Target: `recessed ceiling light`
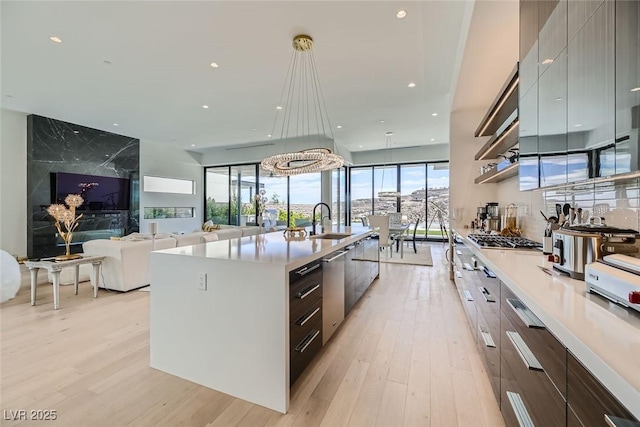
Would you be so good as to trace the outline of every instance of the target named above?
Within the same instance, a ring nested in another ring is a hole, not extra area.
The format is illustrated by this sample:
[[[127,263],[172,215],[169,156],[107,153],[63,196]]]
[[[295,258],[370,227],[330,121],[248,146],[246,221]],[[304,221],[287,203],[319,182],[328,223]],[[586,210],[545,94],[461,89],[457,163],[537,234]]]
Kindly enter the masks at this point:
[[[202,105],[203,110],[204,109],[208,109],[210,107],[207,105]]]
[[[382,123],[386,122],[383,120],[378,121],[381,123]]]
[[[116,127],[120,125],[117,123],[113,123],[113,126],[117,126]]]
[[[574,127],[580,127],[583,125],[581,124],[575,124]]]
[[[417,85],[413,82],[412,82],[408,84],[408,87],[411,88],[415,87]]]
[[[191,144],[191,147],[195,147],[196,145],[195,144]]]
[[[337,125],[337,129],[342,129],[342,125]]]
[[[252,128],[252,131],[256,131],[257,129],[256,128]]]
[[[547,65],[553,63],[554,61],[553,59],[547,58],[548,59],[544,59],[542,62],[543,65]]]
[[[215,62],[213,62],[209,65],[213,68],[217,68],[220,66]]]
[[[560,97],[555,98],[556,101],[560,101],[564,98]]]
[[[435,138],[431,138],[430,141],[433,141],[431,142],[435,141]]]
[[[640,91],[640,87],[635,87],[630,90],[632,92],[636,92]]]
[[[407,15],[407,14],[406,10],[399,10],[396,15],[397,18],[400,19],[404,19]]]
[[[75,134],[79,134],[81,132],[77,130],[73,130],[74,135]]]
[[[438,113],[432,113],[432,116],[436,117],[437,115],[438,117]]]
[[[268,134],[267,137],[270,138],[273,136],[270,134]]]
[[[51,41],[52,41],[56,43],[60,43],[63,41],[60,38],[55,36],[50,36],[52,37],[49,37]]]
[[[278,110],[282,110],[283,108],[283,107],[278,105],[276,108]]]
[[[358,148],[363,148],[363,146],[361,145],[359,145]]]
[[[109,157],[109,154],[105,154],[105,157]]]

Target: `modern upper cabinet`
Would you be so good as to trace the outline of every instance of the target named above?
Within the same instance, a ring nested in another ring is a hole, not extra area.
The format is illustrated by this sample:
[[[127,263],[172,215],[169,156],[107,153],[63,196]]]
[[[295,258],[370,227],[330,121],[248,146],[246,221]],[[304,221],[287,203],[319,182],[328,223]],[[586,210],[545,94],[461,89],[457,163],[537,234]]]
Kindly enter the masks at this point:
[[[636,0],[520,0],[520,89],[519,104],[520,126],[520,191],[541,188],[636,171],[640,169],[640,149],[638,145],[638,130],[640,119],[640,38],[639,26],[640,3]]]
[[[568,152],[571,165],[570,182],[591,178],[615,175],[615,146],[614,141],[615,109],[614,14],[615,2],[608,0],[601,3],[592,15],[568,44],[568,105],[567,112]]]
[[[640,148],[638,144],[640,123],[640,2],[636,0],[617,0],[615,7],[615,75],[616,97],[616,127],[615,131],[616,143],[616,153],[615,170],[616,174],[625,173],[640,169]]]

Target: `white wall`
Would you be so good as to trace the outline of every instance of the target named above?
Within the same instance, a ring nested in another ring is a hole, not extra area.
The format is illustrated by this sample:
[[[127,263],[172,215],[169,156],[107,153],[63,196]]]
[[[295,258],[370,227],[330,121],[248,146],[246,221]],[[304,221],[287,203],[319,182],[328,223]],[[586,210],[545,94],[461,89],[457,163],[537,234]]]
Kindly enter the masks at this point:
[[[190,232],[201,227],[203,222],[204,172],[201,163],[202,154],[187,151],[164,144],[146,140],[140,140],[140,178],[141,182],[140,201],[140,233],[149,233],[149,222],[158,222],[158,232],[162,233],[181,232]],[[145,175],[152,176],[183,179],[196,181],[194,195],[162,193],[152,193],[144,192],[142,181]],[[144,207],[195,207],[195,218],[181,218],[144,220]]]
[[[23,113],[0,109],[0,124],[1,130],[0,135],[0,248],[13,255],[26,256],[27,236],[27,181],[26,167],[27,159],[27,115]]]
[[[433,144],[419,147],[401,148],[386,150],[376,150],[352,152],[353,165],[359,165],[384,164],[389,163],[433,161],[438,161],[449,160],[449,144]]]
[[[479,166],[487,162],[474,161],[475,155],[489,137],[475,138],[474,131],[484,116],[486,108],[478,109],[452,112],[450,123],[450,158],[449,162],[450,172],[450,214],[452,219],[462,224],[470,224],[476,216],[478,206],[484,206],[487,202],[496,202],[496,184],[474,184],[474,179],[480,175]]]

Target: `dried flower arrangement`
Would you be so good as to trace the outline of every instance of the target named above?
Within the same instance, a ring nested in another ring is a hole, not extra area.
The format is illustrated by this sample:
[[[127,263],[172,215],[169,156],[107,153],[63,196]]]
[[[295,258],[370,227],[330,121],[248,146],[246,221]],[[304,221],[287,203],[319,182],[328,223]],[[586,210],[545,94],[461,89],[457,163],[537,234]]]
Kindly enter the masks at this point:
[[[54,259],[58,261],[70,260],[74,259],[81,258],[81,255],[75,254],[70,254],[70,245],[73,236],[73,232],[78,226],[78,220],[84,215],[82,214],[76,216],[75,212],[77,207],[81,206],[85,200],[80,195],[74,194],[69,194],[65,199],[65,203],[70,207],[68,208],[62,204],[53,204],[48,207],[47,212],[56,220],[55,225],[61,238],[64,240],[66,248],[66,254],[58,256]]]

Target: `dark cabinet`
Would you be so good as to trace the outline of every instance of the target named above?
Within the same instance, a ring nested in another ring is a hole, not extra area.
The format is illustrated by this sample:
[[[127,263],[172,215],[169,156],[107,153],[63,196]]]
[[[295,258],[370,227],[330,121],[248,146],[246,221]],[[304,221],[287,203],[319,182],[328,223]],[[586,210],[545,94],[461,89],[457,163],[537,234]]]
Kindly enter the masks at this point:
[[[640,170],[640,148],[639,143],[640,121],[640,30],[640,2],[636,0],[617,0],[615,7],[615,27],[616,115],[615,135],[616,139],[616,151],[615,170],[617,174]]]
[[[538,349],[529,347],[517,330],[507,317],[505,311],[502,311],[501,318],[500,354],[501,360],[501,393],[500,406],[507,426],[537,425],[542,426],[563,426],[566,422],[566,403],[547,375],[544,367],[538,358]]]
[[[292,385],[322,346],[322,311],[323,279],[322,260],[316,260],[289,273],[290,343],[290,383]]]
[[[567,362],[567,403],[570,410],[579,421],[582,426],[588,427],[605,426],[605,416],[615,417],[630,421],[637,421],[611,393],[568,351]]]
[[[479,352],[483,359],[495,397],[499,402],[500,396],[501,369],[500,354],[500,281],[486,267],[482,267],[476,274],[475,282],[476,286],[477,327],[478,339],[477,341]]]
[[[378,240],[371,238],[365,238],[345,248],[347,252],[344,257],[345,261],[345,269],[344,280],[345,284],[344,295],[345,301],[344,306],[345,316],[351,311],[356,302],[360,299],[371,284],[379,274],[379,245]]]
[[[345,285],[345,302],[344,306],[345,312],[345,317],[352,309],[356,302],[356,296],[355,292],[356,284],[356,270],[355,249],[356,245],[350,245],[344,249],[348,252],[345,256],[345,273],[344,277]]]
[[[569,159],[569,173],[570,181],[577,181],[589,178],[615,175],[615,152],[614,133],[615,114],[614,23],[614,1],[608,0],[601,3],[568,45],[568,77],[567,136]],[[571,24],[571,6],[568,10]]]

